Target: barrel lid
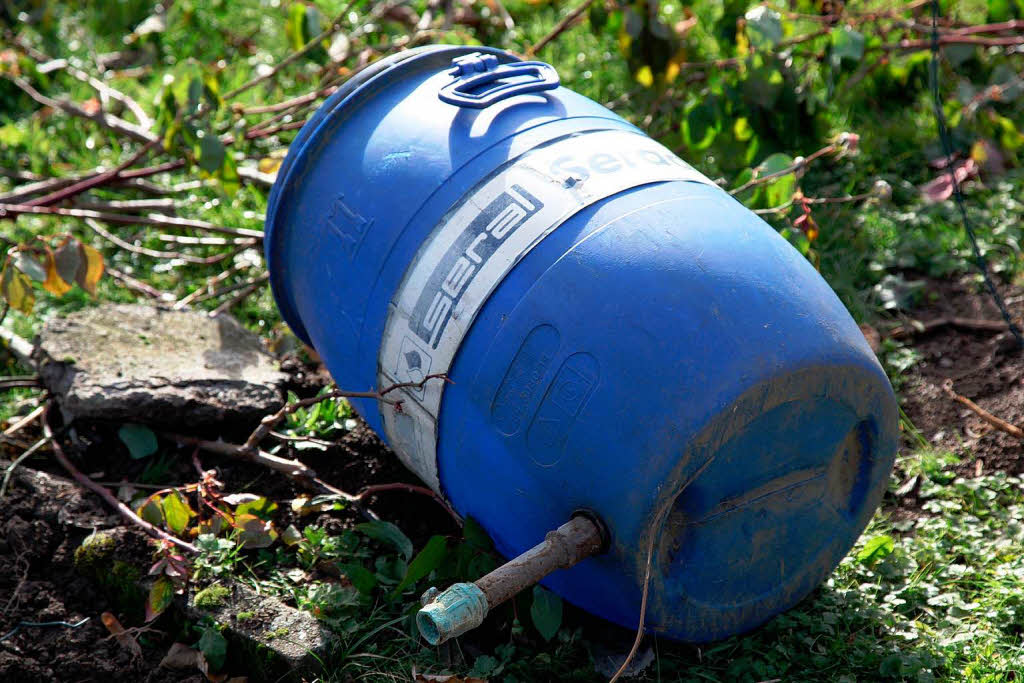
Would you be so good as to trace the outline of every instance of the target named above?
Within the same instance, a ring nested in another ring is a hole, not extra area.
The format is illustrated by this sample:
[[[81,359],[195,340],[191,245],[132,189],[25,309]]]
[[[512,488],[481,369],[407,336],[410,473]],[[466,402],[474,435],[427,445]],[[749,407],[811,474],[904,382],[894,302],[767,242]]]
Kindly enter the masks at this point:
[[[279,170],[269,197],[264,230],[264,252],[272,292],[283,319],[300,339],[308,344],[312,343],[295,306],[288,287],[284,286],[284,273],[278,276],[277,242],[281,235],[277,229],[280,210],[287,205],[287,197],[293,186],[317,158],[312,151],[319,148],[317,142],[325,123],[360,101],[370,92],[374,92],[383,83],[398,81],[422,70],[448,68],[453,58],[472,53],[494,54],[503,62],[519,61],[518,57],[499,49],[479,46],[463,46],[430,45],[415,48],[383,58],[369,65],[351,77],[330,96],[300,130],[290,146],[286,157]]]

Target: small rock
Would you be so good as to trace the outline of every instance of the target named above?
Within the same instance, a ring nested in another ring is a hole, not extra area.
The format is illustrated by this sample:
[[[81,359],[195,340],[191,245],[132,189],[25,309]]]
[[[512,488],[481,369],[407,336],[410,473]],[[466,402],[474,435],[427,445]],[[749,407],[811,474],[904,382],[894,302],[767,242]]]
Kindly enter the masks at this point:
[[[135,420],[171,428],[209,426],[228,420],[255,421],[283,405],[282,384],[287,377],[277,369],[275,360],[264,351],[259,339],[226,314],[212,319],[202,312],[165,310],[142,305],[109,304],[80,311],[63,318],[50,320],[43,328],[35,352],[42,381],[54,395],[67,419]]]

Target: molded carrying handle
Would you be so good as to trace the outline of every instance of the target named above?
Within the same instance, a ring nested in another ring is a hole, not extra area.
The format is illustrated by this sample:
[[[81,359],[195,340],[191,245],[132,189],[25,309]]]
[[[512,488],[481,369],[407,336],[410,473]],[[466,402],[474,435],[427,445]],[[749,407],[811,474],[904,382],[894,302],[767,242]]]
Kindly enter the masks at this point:
[[[543,62],[536,61],[518,62],[500,65],[494,55],[475,53],[453,59],[453,69],[448,73],[456,78],[439,91],[439,98],[446,103],[465,108],[483,109],[499,101],[517,95],[554,89],[560,85],[560,79],[554,68]],[[503,79],[513,79],[501,84]],[[494,87],[484,87],[493,83]]]

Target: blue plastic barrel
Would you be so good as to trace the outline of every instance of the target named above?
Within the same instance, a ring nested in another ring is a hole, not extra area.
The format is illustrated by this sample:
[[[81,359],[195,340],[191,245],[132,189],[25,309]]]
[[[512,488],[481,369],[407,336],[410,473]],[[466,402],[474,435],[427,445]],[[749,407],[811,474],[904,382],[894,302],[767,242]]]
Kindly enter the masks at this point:
[[[896,451],[897,409],[889,382],[850,315],[818,273],[774,230],[694,169],[608,109],[562,86],[552,67],[489,48],[433,46],[382,59],[329,98],[292,144],[271,196],[266,225],[266,253],[272,287],[282,314],[297,335],[317,349],[340,387],[363,391],[447,372],[451,384],[434,381],[390,395],[401,405],[364,400],[353,405],[408,466],[463,514],[480,521],[505,556],[520,554],[581,509],[603,520],[610,535],[609,552],[550,576],[544,583],[577,606],[629,628],[637,625],[649,540],[654,537],[648,628],[675,638],[704,642],[751,629],[796,603],[824,580],[856,540],[881,499]]]

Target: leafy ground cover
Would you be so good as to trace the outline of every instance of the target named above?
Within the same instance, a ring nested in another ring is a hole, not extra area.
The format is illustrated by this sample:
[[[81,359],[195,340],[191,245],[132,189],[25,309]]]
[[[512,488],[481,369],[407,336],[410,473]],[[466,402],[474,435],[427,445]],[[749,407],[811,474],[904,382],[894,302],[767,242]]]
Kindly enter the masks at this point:
[[[947,175],[951,168],[963,182],[969,215],[1017,320],[1024,309],[1019,283],[1023,174],[1019,165],[1024,113],[1020,1],[941,3],[940,97],[955,150],[951,158],[941,149],[929,84],[930,3],[751,3],[734,1],[591,3],[566,30],[543,42],[574,8],[542,1],[437,4],[178,0],[161,9],[146,1],[65,4],[34,0],[1,7],[0,84],[0,239],[11,252],[1,279],[6,328],[29,338],[43,320],[101,301],[153,300],[232,312],[311,381],[296,383],[301,398],[319,392],[324,378],[282,325],[264,282],[258,239],[270,179],[296,129],[333,85],[390,51],[428,42],[485,43],[536,55],[556,66],[565,84],[609,106],[679,153],[767,219],[815,264],[858,319],[885,337],[878,351],[902,397],[904,446],[887,499],[862,539],[824,586],[796,608],[751,634],[698,648],[649,639],[637,657],[648,680],[1017,680],[1024,672],[1024,496],[1020,441],[993,429],[942,393],[943,380],[1010,422],[1021,422],[1024,367],[1005,334],[944,326],[927,334],[893,335],[891,327],[911,315],[925,321],[953,316],[999,320],[974,271]],[[317,497],[265,468],[203,455],[222,487],[194,470],[190,449],[123,424],[79,426],[78,468],[103,480],[133,482],[119,492],[155,523],[197,547],[189,579],[215,601],[218,586],[240,581],[313,613],[341,639],[325,664],[325,680],[404,680],[415,672],[510,680],[606,680],[627,649],[633,634],[597,622],[539,588],[493,615],[483,629],[450,645],[429,649],[414,636],[410,615],[426,586],[476,577],[498,562],[485,535],[470,522],[461,530],[435,501],[415,493],[383,491],[355,502],[338,494]],[[155,557],[134,530],[90,578],[94,561],[76,552],[93,528],[65,524],[68,515],[96,523],[103,510],[59,512],[37,495],[14,486],[0,502],[0,595],[0,632],[21,622],[111,611],[128,627],[148,624],[163,631],[137,634],[143,656],[127,654],[95,619],[78,629],[19,633],[0,643],[0,668],[13,680],[107,677],[172,681],[157,665],[173,640],[199,647],[214,672],[251,673],[212,623],[190,622],[166,607],[183,584],[176,551],[165,547]],[[340,400],[290,413],[273,448],[354,492],[370,485],[415,483]],[[30,213],[20,206],[46,193],[25,193],[25,186],[115,166],[152,144],[131,182],[105,183]],[[92,298],[89,280],[47,258],[61,246],[62,234],[99,251],[107,270]],[[13,387],[0,395],[0,421],[10,424],[40,403],[38,390]],[[33,426],[0,448],[15,458],[40,436]],[[158,588],[147,596],[131,587],[156,563]],[[61,473],[44,448],[24,464]],[[31,374],[2,355],[2,379]],[[75,75],[78,68],[116,90],[122,98]],[[46,279],[52,269],[68,286]],[[102,112],[119,118],[89,121]]]

